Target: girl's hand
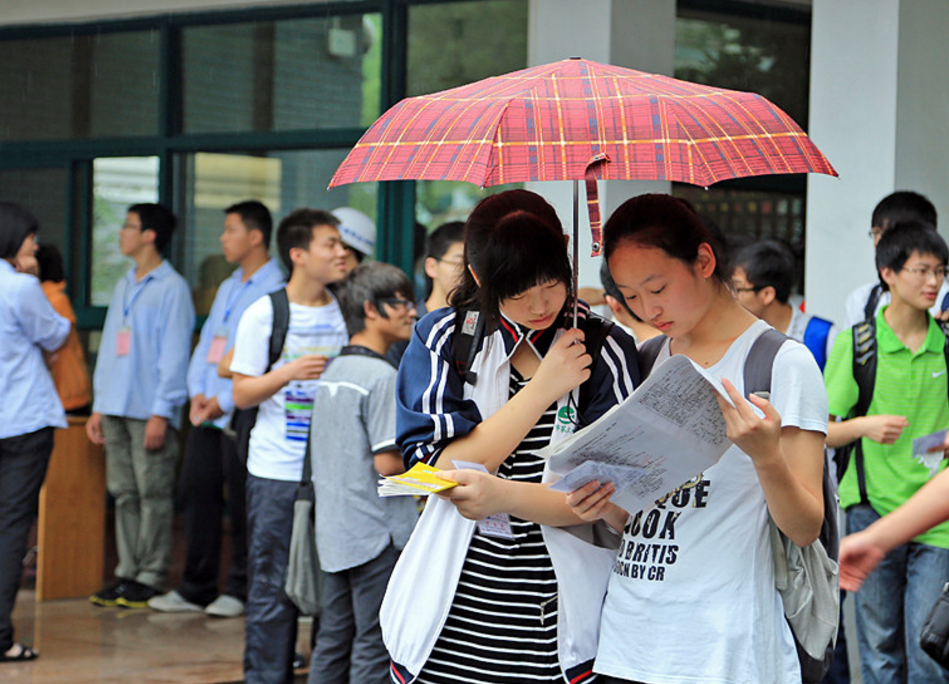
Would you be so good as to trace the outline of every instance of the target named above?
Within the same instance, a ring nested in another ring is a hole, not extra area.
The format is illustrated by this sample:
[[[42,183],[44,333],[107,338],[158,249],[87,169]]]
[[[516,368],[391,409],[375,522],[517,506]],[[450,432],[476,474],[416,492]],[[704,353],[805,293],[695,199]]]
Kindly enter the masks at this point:
[[[839,557],[840,581],[840,588],[847,591],[858,591],[865,579],[886,555],[886,551],[874,541],[873,536],[865,530],[845,537],[841,540]]]
[[[584,521],[591,522],[605,518],[615,506],[609,499],[615,491],[614,485],[610,482],[602,484],[594,480],[566,495],[566,501],[576,515]]]
[[[480,520],[506,509],[505,501],[503,493],[505,481],[488,473],[470,469],[448,470],[439,472],[439,478],[455,482],[459,485],[437,495],[443,498],[449,500],[463,517],[474,520]]]
[[[592,358],[587,352],[583,343],[584,335],[583,331],[576,329],[569,329],[551,346],[530,382],[530,384],[540,388],[553,402],[565,394],[589,379],[591,372],[589,367],[592,363]]]
[[[780,453],[781,418],[769,401],[756,395],[751,395],[748,401],[744,399],[729,380],[723,378],[722,383],[734,405],[732,406],[720,396],[716,396],[726,423],[727,435],[731,441],[754,460],[758,458],[767,458]],[[750,406],[749,401],[764,413],[764,418],[759,418]]]

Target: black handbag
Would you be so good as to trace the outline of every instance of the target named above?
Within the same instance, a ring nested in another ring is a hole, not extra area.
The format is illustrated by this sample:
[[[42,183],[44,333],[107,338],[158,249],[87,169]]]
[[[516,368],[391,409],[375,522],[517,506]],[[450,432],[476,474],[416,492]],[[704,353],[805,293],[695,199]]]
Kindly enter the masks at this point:
[[[945,668],[949,670],[949,581],[944,586],[938,599],[930,611],[923,624],[920,636],[920,646],[928,655]]]

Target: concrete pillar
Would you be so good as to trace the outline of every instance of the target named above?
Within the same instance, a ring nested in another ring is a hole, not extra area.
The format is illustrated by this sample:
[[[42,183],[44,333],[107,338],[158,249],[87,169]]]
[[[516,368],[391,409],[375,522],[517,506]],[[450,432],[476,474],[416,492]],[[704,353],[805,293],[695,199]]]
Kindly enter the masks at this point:
[[[528,64],[534,66],[577,56],[590,60],[649,72],[672,75],[674,63],[675,29],[675,0],[584,0],[581,13],[576,0],[530,0],[529,15]],[[648,192],[670,192],[670,182],[650,181],[606,181],[599,183],[601,213],[604,223],[614,209],[629,197]],[[579,188],[580,207],[578,227],[580,240],[580,286],[599,286],[599,258],[590,258],[591,244],[584,183]],[[573,182],[540,182],[528,184],[528,188],[544,196],[555,206],[568,232],[573,228]]]
[[[807,311],[841,321],[847,294],[858,285],[876,279],[871,239],[867,235],[874,205],[894,190],[914,190],[931,198],[942,218],[944,237],[949,220],[949,89],[949,44],[944,40],[949,27],[949,4],[941,0],[813,0],[809,134],[839,172],[840,179],[814,175],[808,177],[806,275]]]

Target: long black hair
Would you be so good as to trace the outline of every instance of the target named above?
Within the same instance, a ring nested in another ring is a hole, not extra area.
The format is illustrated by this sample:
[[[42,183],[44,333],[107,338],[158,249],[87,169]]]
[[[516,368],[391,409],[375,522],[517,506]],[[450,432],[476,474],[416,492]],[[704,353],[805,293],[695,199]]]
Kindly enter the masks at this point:
[[[482,199],[472,212],[465,225],[464,268],[460,285],[451,293],[449,302],[456,310],[478,305],[490,330],[498,324],[500,300],[520,294],[536,285],[550,281],[563,282],[571,293],[571,269],[567,254],[561,222],[552,206],[538,194],[517,188]],[[471,269],[477,274],[480,284],[474,279]]]

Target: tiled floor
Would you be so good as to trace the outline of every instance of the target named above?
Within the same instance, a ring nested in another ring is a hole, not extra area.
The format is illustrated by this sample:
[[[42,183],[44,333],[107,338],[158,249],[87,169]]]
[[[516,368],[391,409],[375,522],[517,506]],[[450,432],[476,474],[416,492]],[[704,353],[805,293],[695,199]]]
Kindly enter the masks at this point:
[[[30,663],[0,663],[0,683],[5,684],[213,684],[242,682],[241,662],[244,624],[242,619],[214,619],[197,613],[163,614],[145,609],[98,608],[83,598],[35,603],[32,590],[19,592],[14,618],[17,639],[36,646],[42,657]],[[309,626],[301,624],[301,651],[309,636]]]

